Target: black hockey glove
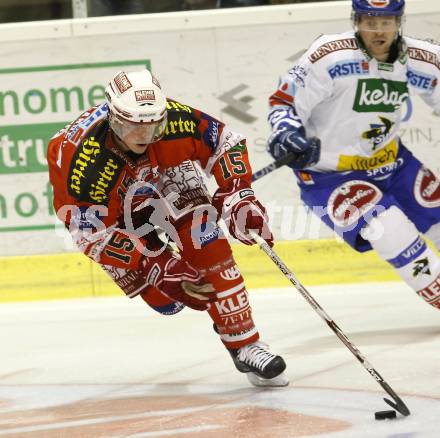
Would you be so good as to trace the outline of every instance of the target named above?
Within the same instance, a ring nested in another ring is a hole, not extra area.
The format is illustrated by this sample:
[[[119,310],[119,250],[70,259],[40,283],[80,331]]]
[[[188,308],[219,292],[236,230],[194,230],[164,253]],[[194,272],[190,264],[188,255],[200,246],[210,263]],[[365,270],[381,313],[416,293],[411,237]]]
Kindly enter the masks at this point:
[[[321,143],[319,139],[315,137],[313,137],[307,140],[311,143],[310,144],[309,148],[304,152],[300,154],[294,159],[287,164],[291,168],[296,170],[300,170],[315,165],[319,161],[320,155]]]

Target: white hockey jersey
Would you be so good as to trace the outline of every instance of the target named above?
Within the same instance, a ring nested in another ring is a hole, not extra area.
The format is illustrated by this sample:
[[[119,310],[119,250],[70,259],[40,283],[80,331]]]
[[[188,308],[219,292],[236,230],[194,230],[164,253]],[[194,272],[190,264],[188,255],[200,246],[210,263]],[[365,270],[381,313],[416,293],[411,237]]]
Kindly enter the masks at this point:
[[[369,56],[355,35],[354,30],[343,34],[323,35],[317,39],[294,67],[281,80],[277,91],[271,96],[269,121],[274,131],[287,123],[297,127],[304,126],[307,138],[315,136],[321,139],[322,148],[320,162],[308,169],[323,172],[373,169],[391,164],[396,160],[399,146],[398,137],[399,126],[408,109],[408,96],[419,95],[440,115],[440,87],[438,83],[440,76],[440,46],[418,39],[403,37],[402,52],[393,64],[380,62]]]

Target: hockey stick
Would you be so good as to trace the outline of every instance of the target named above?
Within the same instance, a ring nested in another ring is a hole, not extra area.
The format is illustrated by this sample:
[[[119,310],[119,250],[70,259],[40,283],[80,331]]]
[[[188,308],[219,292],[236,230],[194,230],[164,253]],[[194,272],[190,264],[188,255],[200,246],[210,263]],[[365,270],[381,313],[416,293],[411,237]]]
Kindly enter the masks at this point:
[[[272,260],[286,277],[304,298],[327,324],[330,328],[353,354],[368,372],[380,385],[385,391],[394,401],[384,398],[385,402],[397,411],[404,416],[410,415],[410,411],[406,405],[388,384],[367,360],[363,354],[359,350],[348,338],[334,321],[330,317],[299,281],[283,262],[271,247],[258,235],[252,232],[252,238],[258,243],[260,247]]]
[[[289,163],[297,157],[299,155],[293,152],[291,152],[274,161],[270,164],[255,172],[252,176],[252,181],[255,181],[270,173],[280,167]]]

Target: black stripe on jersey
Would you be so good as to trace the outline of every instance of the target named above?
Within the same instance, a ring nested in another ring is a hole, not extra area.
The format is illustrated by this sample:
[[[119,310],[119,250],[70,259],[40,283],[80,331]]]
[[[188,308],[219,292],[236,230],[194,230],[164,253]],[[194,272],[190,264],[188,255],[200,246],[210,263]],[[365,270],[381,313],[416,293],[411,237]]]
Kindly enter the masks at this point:
[[[115,184],[125,164],[121,159],[105,147],[105,142],[106,136],[109,130],[108,121],[106,120],[93,127],[76,151],[73,157],[69,171],[68,178],[68,191],[71,196],[80,201],[101,205],[107,205],[109,199],[109,195]]]
[[[167,109],[168,119],[163,140],[172,140],[190,137],[200,139],[201,135],[199,129],[200,120],[196,115],[191,107],[169,100],[167,103]]]

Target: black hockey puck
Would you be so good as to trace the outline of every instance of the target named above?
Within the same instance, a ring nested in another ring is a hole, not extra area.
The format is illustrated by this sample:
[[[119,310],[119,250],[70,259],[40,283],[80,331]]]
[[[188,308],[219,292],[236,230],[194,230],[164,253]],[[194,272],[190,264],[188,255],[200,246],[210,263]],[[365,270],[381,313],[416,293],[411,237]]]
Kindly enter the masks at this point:
[[[388,410],[386,411],[381,411],[375,412],[375,419],[377,420],[392,419],[396,418],[396,411],[392,410]]]

